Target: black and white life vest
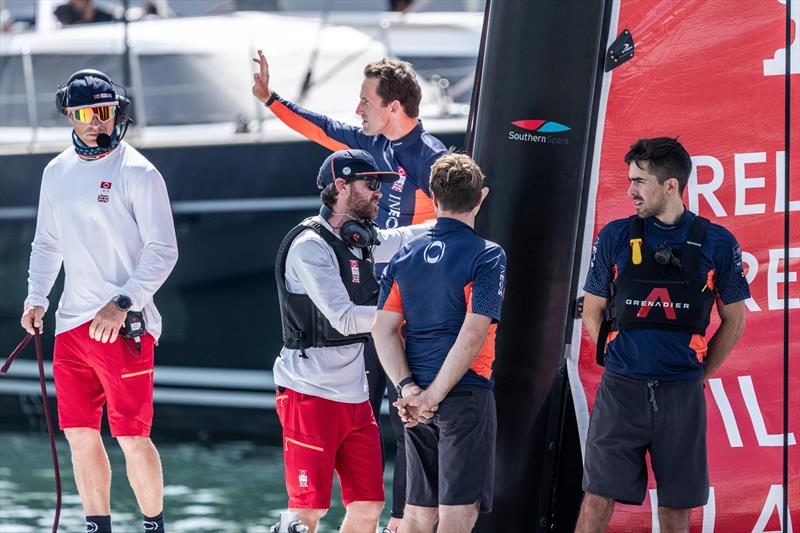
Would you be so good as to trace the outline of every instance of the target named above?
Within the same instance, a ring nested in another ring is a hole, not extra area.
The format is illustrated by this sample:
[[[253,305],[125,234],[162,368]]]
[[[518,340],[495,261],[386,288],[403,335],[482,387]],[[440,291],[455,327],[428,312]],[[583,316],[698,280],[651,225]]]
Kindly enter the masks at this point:
[[[332,249],[337,259],[342,281],[352,302],[357,305],[377,305],[379,286],[374,273],[374,263],[371,255],[367,250],[363,259],[356,256],[346,244],[318,222],[309,218],[291,230],[286,236],[279,247],[276,258],[275,271],[280,308],[283,336],[283,345],[289,349],[303,350],[310,347],[340,346],[368,341],[370,337],[368,333],[344,335],[335,329],[307,295],[290,293],[287,289],[285,276],[286,262],[290,245],[298,235],[305,231],[315,231]]]

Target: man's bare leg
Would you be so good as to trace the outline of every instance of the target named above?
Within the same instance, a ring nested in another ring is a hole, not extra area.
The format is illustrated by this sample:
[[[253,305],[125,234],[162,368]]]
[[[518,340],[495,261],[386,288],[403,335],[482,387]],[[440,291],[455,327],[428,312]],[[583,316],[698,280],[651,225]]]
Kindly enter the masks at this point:
[[[64,432],[70,446],[74,474],[76,483],[83,507],[86,516],[110,516],[110,494],[111,472],[110,464],[99,431],[89,428],[65,428]]]
[[[351,533],[374,532],[377,526],[383,506],[383,501],[356,501],[347,505],[345,518],[340,529],[341,533]]]
[[[297,512],[299,516],[299,520],[308,527],[309,533],[316,533],[320,520],[324,517],[328,510],[329,509],[294,509],[290,508],[289,510],[293,512]]]
[[[149,517],[155,517],[163,512],[163,477],[159,454],[149,437],[118,437],[117,440],[125,455],[127,475],[131,486],[134,492],[142,514]]]
[[[658,514],[661,531],[664,533],[689,533],[691,509],[677,509],[658,506]]]
[[[600,533],[605,531],[612,514],[614,506],[614,499],[603,497],[586,491],[581,507],[581,509],[575,531],[577,533]]]
[[[402,523],[402,519],[401,518],[391,517],[386,527],[393,533],[397,533],[399,530],[400,524]]]
[[[479,500],[472,504],[466,505],[439,505],[439,521],[437,533],[459,533],[472,531],[479,513]]]
[[[404,516],[399,528],[399,533],[425,533],[432,532],[435,524],[439,516],[439,509],[435,507],[423,507],[406,504],[404,511]]]

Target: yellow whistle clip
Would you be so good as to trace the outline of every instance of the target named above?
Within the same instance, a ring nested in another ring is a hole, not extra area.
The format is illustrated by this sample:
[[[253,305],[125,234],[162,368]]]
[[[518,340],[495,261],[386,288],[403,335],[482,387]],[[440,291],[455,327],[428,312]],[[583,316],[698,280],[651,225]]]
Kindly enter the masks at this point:
[[[641,248],[642,238],[630,239],[630,244],[632,248],[632,260],[633,264],[638,265],[642,263],[642,257]]]

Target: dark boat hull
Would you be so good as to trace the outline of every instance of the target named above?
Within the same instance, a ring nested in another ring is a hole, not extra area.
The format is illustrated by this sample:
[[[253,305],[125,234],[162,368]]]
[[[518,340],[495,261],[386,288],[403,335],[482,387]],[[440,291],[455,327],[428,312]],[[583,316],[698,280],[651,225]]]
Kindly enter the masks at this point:
[[[311,142],[283,142],[141,149],[142,153],[159,169],[166,181],[172,203],[181,259],[170,277],[154,298],[164,319],[164,331],[156,352],[156,430],[206,435],[258,438],[276,430],[271,367],[282,343],[274,277],[274,256],[281,239],[293,225],[315,212],[319,202],[315,181],[319,165],[329,151]],[[0,168],[0,277],[5,285],[0,296],[0,349],[10,351],[23,334],[18,321],[26,291],[27,267],[33,235],[41,172],[55,153],[3,156]],[[35,409],[24,415],[25,396],[37,395],[36,371],[29,359],[33,356],[32,348],[0,383],[0,422],[24,422],[28,416],[37,417]],[[45,342],[46,360],[52,352],[53,313],[47,313]],[[438,135],[447,146],[463,147],[464,132]],[[62,273],[51,292],[50,301],[55,310],[63,280]]]

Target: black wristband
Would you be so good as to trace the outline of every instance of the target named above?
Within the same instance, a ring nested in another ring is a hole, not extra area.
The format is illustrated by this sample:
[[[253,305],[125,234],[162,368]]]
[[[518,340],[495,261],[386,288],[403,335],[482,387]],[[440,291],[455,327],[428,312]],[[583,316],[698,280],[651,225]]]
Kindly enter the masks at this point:
[[[403,379],[398,383],[398,387],[403,388],[404,386],[414,382],[414,378],[410,376]]]
[[[276,92],[272,91],[271,95],[265,103],[264,106],[268,107],[278,98],[278,94]]]
[[[414,383],[414,381],[413,377],[409,376],[400,381],[396,386],[396,390],[398,398],[402,398],[402,390],[405,386],[409,384]]]

